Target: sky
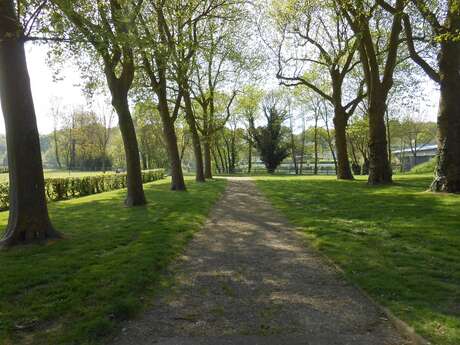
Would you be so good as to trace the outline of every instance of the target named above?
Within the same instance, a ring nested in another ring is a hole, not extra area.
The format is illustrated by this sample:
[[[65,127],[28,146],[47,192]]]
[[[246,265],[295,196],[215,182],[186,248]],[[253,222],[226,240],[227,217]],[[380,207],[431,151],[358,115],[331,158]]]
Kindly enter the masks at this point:
[[[61,81],[57,82],[53,82],[53,73],[46,63],[46,54],[47,50],[45,46],[41,45],[26,44],[26,52],[28,68],[31,82],[31,86],[37,119],[38,128],[40,133],[45,134],[50,133],[53,129],[53,122],[50,117],[51,102],[56,99],[59,99],[60,103],[70,109],[74,107],[86,104],[81,88],[78,84],[82,82],[77,68],[69,64],[65,65],[62,75],[66,77]],[[0,106],[0,133],[5,134],[3,114]]]
[[[50,116],[52,106],[52,102],[58,99],[61,105],[60,108],[71,109],[78,107],[85,106],[86,101],[80,86],[82,83],[78,69],[69,62],[67,65],[63,66],[61,73],[63,80],[57,81],[53,81],[53,72],[47,64],[46,59],[47,47],[42,45],[35,45],[28,43],[26,47],[27,62],[31,81],[31,85],[37,119],[38,129],[41,134],[47,134],[53,131],[53,122]],[[428,99],[422,107],[423,121],[436,121],[437,106],[439,98],[439,93],[433,83],[427,80],[424,86]],[[0,106],[0,133],[5,134],[3,115]]]

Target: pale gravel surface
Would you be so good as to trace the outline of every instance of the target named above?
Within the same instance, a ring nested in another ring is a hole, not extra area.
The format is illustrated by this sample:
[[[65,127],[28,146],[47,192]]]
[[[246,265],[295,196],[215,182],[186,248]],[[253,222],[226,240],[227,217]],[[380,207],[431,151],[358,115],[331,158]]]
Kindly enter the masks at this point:
[[[345,282],[333,267],[329,265],[312,249],[307,246],[301,236],[278,214],[264,197],[257,191],[253,182],[246,179],[229,179],[226,192],[214,208],[203,230],[198,233],[190,243],[182,257],[170,268],[175,280],[173,288],[157,298],[152,307],[140,319],[125,323],[122,334],[109,344],[124,345],[142,345],[151,344],[174,345],[209,345],[213,344],[232,345],[255,345],[259,344],[276,345],[338,344],[369,345],[397,345],[408,344],[373,304],[359,291]]]

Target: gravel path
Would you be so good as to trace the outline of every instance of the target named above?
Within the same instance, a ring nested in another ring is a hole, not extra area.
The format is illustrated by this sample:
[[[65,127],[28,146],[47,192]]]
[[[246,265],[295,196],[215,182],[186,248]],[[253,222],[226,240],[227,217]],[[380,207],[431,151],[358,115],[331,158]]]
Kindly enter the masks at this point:
[[[200,344],[247,345],[265,344],[270,345],[323,345],[345,344],[362,345],[395,345],[408,344],[397,332],[373,304],[356,289],[346,283],[334,269],[327,264],[311,249],[306,246],[300,235],[275,211],[269,203],[256,189],[253,181],[242,179],[230,179],[226,191],[214,208],[203,230],[194,237],[183,256],[170,268],[175,280],[173,288],[157,298],[152,308],[139,319],[126,323],[121,335],[110,344],[120,345],[142,345],[150,344],[173,345],[196,345]]]

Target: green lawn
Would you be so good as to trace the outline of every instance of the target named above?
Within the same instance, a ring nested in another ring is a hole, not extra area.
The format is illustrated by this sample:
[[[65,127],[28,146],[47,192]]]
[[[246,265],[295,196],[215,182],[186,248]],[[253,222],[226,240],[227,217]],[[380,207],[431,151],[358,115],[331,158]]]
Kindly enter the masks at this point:
[[[225,181],[220,180],[197,184],[188,179],[188,192],[173,192],[169,190],[170,184],[168,179],[145,185],[145,190],[149,203],[147,207],[127,208],[123,206],[124,190],[115,191],[67,201],[51,203],[49,207],[54,225],[65,234],[65,239],[45,246],[28,246],[0,253],[0,345],[15,344],[96,344],[100,338],[116,330],[118,321],[131,317],[141,310],[144,300],[167,283],[162,274],[168,263],[180,253],[186,243],[205,220],[210,209],[225,188]],[[7,211],[0,214],[0,226],[5,227],[7,220]]]
[[[303,231],[312,244],[342,267],[348,279],[358,284],[377,300],[415,328],[417,332],[429,339],[435,344],[450,345],[460,345],[460,196],[436,195],[425,191],[431,180],[431,175],[397,175],[395,185],[386,187],[369,187],[363,179],[350,182],[341,182],[329,177],[257,177],[257,185],[293,224]]]
[[[103,172],[101,171],[79,171],[57,170],[51,170],[45,169],[44,172],[45,178],[67,177],[80,177],[96,175],[103,174]],[[8,173],[1,173],[0,176],[0,183],[3,182],[7,182],[9,178]],[[109,171],[108,171],[107,173],[113,173]]]

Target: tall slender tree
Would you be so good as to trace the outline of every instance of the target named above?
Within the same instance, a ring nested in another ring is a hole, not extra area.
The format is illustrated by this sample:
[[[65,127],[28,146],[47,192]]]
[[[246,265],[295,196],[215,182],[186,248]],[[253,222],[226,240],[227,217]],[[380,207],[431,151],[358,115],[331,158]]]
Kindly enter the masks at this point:
[[[247,174],[251,173],[252,167],[252,153],[255,143],[252,135],[251,134],[251,126],[250,124],[255,122],[259,114],[260,108],[260,104],[264,95],[264,91],[260,89],[253,85],[248,85],[244,87],[242,93],[237,97],[236,104],[236,110],[239,114],[245,127],[245,131],[246,133],[244,137],[247,143],[248,155],[248,167]]]
[[[178,147],[174,124],[178,116],[182,101],[185,100],[185,116],[191,132],[197,166],[197,181],[205,180],[201,175],[201,147],[190,97],[191,91],[188,80],[200,36],[197,31],[201,21],[205,20],[226,4],[226,1],[211,0],[201,1],[196,0],[180,3],[170,2],[163,0],[149,0],[146,5],[140,18],[139,31],[140,37],[138,46],[142,60],[143,67],[151,87],[157,99],[158,109],[163,123],[165,139],[168,147],[171,167],[172,185],[172,190],[186,190]],[[175,98],[171,107],[169,106],[171,98]]]
[[[350,167],[346,139],[346,129],[348,121],[365,95],[362,85],[353,74],[355,67],[360,63],[356,55],[358,43],[353,32],[341,14],[340,9],[334,1],[318,2],[306,2],[298,0],[284,3],[276,13],[278,31],[280,32],[279,46],[276,52],[278,59],[278,69],[277,76],[283,85],[290,86],[304,85],[331,104],[334,110],[333,122],[337,155],[337,179],[353,179]],[[327,76],[325,81],[323,75]]]
[[[53,122],[53,139],[54,153],[57,167],[62,170],[62,166],[60,158],[59,149],[58,130],[59,122],[61,119],[63,115],[62,115],[60,107],[60,103],[58,99],[54,99],[51,101],[53,105],[51,109],[51,118]]]
[[[385,117],[388,96],[393,84],[393,76],[397,65],[398,49],[401,43],[402,22],[402,15],[406,0],[396,0],[394,7],[396,11],[394,16],[388,20],[379,8],[376,1],[367,2],[363,1],[336,0],[342,14],[347,20],[358,40],[358,49],[367,87],[367,94],[369,117],[369,174],[368,183],[374,185],[392,183],[392,170],[388,156]]]
[[[151,0],[146,4],[148,11],[144,10],[148,15],[141,15],[140,20],[140,27],[138,31],[140,34],[138,48],[141,55],[143,68],[147,76],[150,86],[157,98],[157,106],[163,126],[164,137],[167,145],[171,171],[171,189],[177,191],[185,191],[186,187],[183,174],[175,127],[175,122],[179,114],[183,95],[183,89],[179,87],[172,110],[169,105],[170,89],[170,79],[169,77],[175,37],[173,37],[174,32],[171,27],[173,24],[167,19],[171,19],[171,13],[175,10],[175,6],[168,6],[165,1],[155,1]]]
[[[135,73],[135,67],[132,41],[133,25],[141,8],[142,0],[129,6],[129,2],[117,0],[99,0],[95,2],[85,1],[81,3],[68,0],[51,0],[65,16],[76,30],[77,34],[76,40],[88,42],[93,48],[103,63],[103,70],[111,95],[111,102],[118,116],[118,121],[124,145],[127,171],[127,196],[124,203],[128,206],[140,206],[146,203],[142,182],[139,149],[134,125],[129,107],[128,94],[132,86]]]
[[[221,15],[213,17],[206,21],[204,29],[205,33],[204,38],[206,45],[198,53],[191,85],[194,98],[201,108],[198,119],[198,128],[202,137],[204,162],[204,172],[206,178],[212,178],[212,165],[211,152],[215,134],[222,130],[229,119],[227,109],[231,106],[239,87],[238,82],[241,78],[241,74],[248,66],[242,47],[239,43],[247,38],[247,32],[241,29],[241,19],[245,13],[238,5],[237,1],[233,6],[227,6]],[[219,110],[219,103],[223,98],[227,99],[226,105]],[[225,96],[229,89],[233,89],[229,98]]]

